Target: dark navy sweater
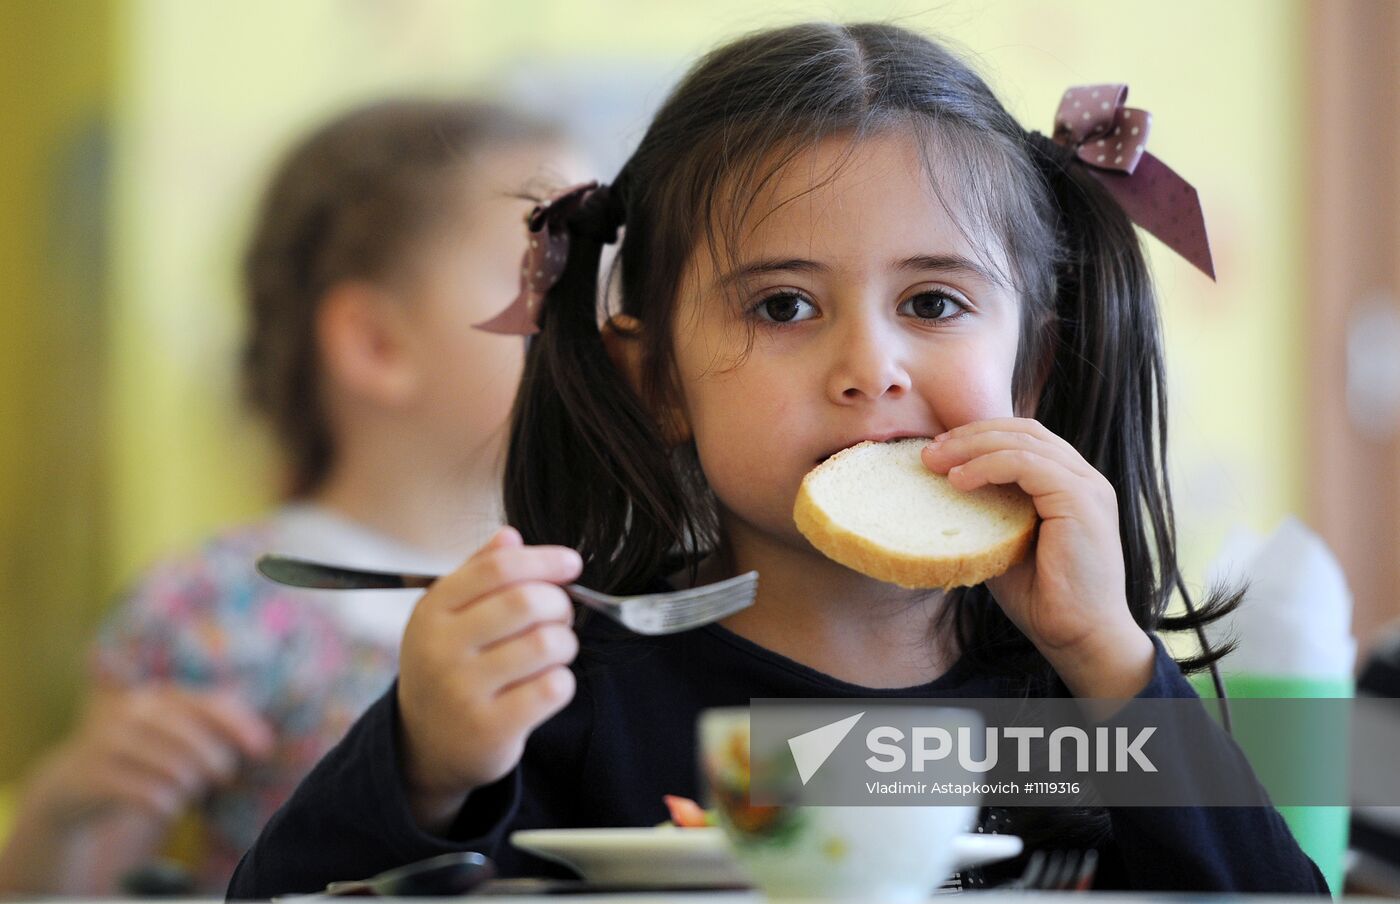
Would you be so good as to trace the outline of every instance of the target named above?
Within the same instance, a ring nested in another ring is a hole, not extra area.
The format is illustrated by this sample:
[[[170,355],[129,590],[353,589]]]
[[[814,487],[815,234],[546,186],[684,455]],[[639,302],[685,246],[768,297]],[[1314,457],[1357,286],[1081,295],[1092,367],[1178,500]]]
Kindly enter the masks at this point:
[[[836,697],[983,698],[1021,695],[1023,687],[978,673],[963,661],[929,684],[893,690],[865,688],[833,678],[766,649],[716,625],[666,637],[639,637],[595,616],[578,624],[582,651],[572,667],[578,679],[574,701],[530,735],[521,763],[501,781],[473,791],[446,837],[425,833],[410,818],[400,767],[396,685],[380,698],[318,765],[266,827],[238,867],[228,892],[230,898],[262,898],[321,889],[331,881],[359,878],[448,851],[478,850],[493,858],[503,876],[559,875],[559,869],[510,846],[510,832],[530,828],[649,826],[666,819],[663,794],[700,798],[694,730],[698,713],[710,707],[746,705],[756,697]],[[1102,844],[1097,888],[1326,893],[1326,884],[1274,808],[1155,808],[1110,809],[1111,836]],[[1157,640],[1155,675],[1140,697],[1192,697],[1195,693]]]

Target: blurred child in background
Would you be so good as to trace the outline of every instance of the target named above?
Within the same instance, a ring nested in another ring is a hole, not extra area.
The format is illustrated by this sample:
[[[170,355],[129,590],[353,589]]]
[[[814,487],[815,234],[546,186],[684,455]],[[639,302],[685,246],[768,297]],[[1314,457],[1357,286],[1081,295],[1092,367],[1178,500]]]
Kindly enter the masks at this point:
[[[221,892],[240,854],[305,773],[390,683],[396,671],[400,636],[418,593],[330,594],[280,588],[254,573],[256,556],[275,551],[375,568],[419,571],[448,570],[500,525],[499,480],[504,427],[524,359],[521,342],[469,329],[517,292],[522,192],[559,183],[569,155],[556,129],[490,105],[462,101],[394,100],[356,110],[328,124],[290,152],[271,182],[252,234],[244,269],[248,324],[243,373],[249,402],[273,427],[286,461],[286,503],[259,523],[217,535],[190,554],[164,561],[145,574],[108,620],[93,651],[93,690],[80,723],[34,770],[19,799],[10,843],[0,854],[0,892],[108,894],[159,850],[176,819],[193,805],[202,811],[198,887]]]

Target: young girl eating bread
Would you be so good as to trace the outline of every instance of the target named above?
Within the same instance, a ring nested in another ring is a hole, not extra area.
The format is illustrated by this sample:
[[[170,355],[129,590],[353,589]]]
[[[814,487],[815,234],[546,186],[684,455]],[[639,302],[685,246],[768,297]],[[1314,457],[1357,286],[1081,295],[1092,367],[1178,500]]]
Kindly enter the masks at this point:
[[[404,637],[400,678],[305,782],[244,859],[229,894],[249,898],[304,891],[451,850],[482,850],[510,875],[543,869],[505,840],[516,828],[653,825],[664,818],[663,794],[698,796],[694,728],[698,712],[762,697],[992,697],[1037,694],[1103,698],[1193,697],[1182,671],[1204,667],[1219,650],[1178,665],[1153,632],[1196,627],[1235,601],[1220,593],[1182,618],[1163,615],[1180,582],[1164,459],[1166,414],[1161,346],[1152,281],[1125,201],[1089,169],[1104,136],[1138,159],[1147,138],[1112,90],[1069,94],[1055,139],[1024,130],[969,68],[937,44],[896,26],[809,24],[758,33],[716,49],[683,78],[611,185],[579,187],[536,210],[521,298],[488,327],[531,334],[504,479],[508,527],[423,597]],[[909,590],[864,576],[818,553],[793,524],[793,506],[803,477],[828,456],[862,441],[931,436],[921,463],[962,490],[1014,484],[1031,497],[1041,522],[1034,550],[1000,576],[958,591]],[[1272,808],[1125,809],[1061,815],[1060,839],[1101,849],[1100,887],[1322,892],[1322,880]],[[716,624],[663,638],[637,637],[598,617],[576,620],[563,583],[627,594],[715,580],[755,569],[761,576],[756,604]],[[598,291],[600,252],[618,240],[616,309]],[[1074,102],[1110,117],[1109,131],[1085,139]]]

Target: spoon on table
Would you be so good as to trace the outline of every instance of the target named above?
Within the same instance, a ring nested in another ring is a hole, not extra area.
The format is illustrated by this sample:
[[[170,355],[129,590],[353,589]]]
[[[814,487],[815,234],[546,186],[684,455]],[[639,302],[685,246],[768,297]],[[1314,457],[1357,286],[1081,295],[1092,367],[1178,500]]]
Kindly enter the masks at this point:
[[[328,885],[324,894],[331,896],[370,896],[389,897],[456,896],[466,894],[496,875],[495,865],[489,858],[479,852],[467,851],[447,853],[386,871],[368,879],[337,882]]]

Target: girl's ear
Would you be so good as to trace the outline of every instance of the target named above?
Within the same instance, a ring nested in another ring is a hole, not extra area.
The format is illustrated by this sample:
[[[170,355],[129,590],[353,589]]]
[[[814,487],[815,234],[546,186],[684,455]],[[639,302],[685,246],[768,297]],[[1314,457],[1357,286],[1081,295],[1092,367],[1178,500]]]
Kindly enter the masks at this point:
[[[642,388],[642,323],[631,315],[619,314],[611,317],[602,325],[600,332],[607,354],[613,365],[624,378],[635,395],[645,403],[648,397]],[[692,431],[684,411],[679,405],[665,404],[661,411],[652,412],[667,447],[681,446],[692,438]]]
[[[422,382],[420,366],[404,304],[385,289],[369,282],[355,280],[337,283],[323,295],[315,317],[315,330],[321,363],[328,385],[338,391],[388,407],[399,407],[409,402],[417,393]]]

